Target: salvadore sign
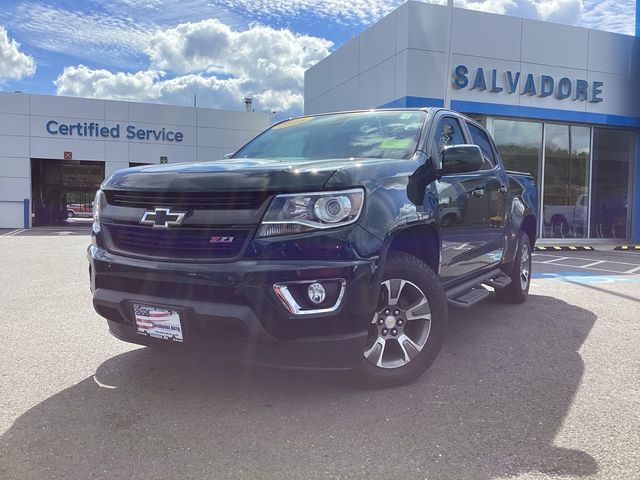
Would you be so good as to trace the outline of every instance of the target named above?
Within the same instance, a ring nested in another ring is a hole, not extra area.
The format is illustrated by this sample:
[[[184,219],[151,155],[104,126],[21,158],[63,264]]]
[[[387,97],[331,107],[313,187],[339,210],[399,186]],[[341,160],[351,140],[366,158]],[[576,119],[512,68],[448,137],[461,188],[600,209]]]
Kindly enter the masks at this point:
[[[453,87],[457,89],[465,89],[497,93],[516,94],[543,97],[553,96],[561,100],[587,101],[594,103],[603,102],[603,93],[604,83],[600,81],[589,81],[582,79],[573,79],[566,77],[556,78],[549,75],[535,75],[531,73],[523,73],[519,71],[500,71],[496,69],[489,69],[479,68],[471,70],[465,65],[457,65],[453,71]]]
[[[127,139],[164,142],[182,142],[184,138],[183,132],[177,131],[169,130],[164,127],[156,129],[147,129],[139,128],[134,125],[121,126],[121,124],[103,125],[96,122],[88,122],[68,124],[59,122],[55,120],[50,120],[46,122],[46,131],[52,135],[118,139],[122,137]]]

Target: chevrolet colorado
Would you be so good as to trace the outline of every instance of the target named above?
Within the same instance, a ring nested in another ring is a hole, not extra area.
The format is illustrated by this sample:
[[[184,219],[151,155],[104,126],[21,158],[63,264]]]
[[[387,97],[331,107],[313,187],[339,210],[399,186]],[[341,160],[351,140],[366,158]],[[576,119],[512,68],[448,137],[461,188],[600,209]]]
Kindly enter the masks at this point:
[[[354,370],[367,385],[390,386],[413,381],[432,364],[444,341],[449,307],[468,308],[493,293],[502,301],[517,303],[525,301],[530,285],[531,253],[536,237],[537,189],[531,175],[506,171],[490,135],[478,122],[446,109],[390,109],[326,114],[289,119],[272,126],[223,161],[139,167],[120,170],[105,180],[95,198],[92,242],[88,250],[94,307],[107,321],[111,333],[124,341],[182,351],[194,351],[287,368]]]

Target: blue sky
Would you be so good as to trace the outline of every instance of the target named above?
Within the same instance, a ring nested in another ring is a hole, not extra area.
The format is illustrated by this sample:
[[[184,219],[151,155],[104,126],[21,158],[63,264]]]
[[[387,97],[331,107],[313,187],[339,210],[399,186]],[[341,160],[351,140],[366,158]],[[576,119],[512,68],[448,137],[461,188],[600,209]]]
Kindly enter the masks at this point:
[[[280,115],[301,113],[302,106],[303,72],[398,5],[403,1],[361,0],[230,0],[113,0],[107,1],[31,0],[19,2],[0,0],[0,90],[34,93],[70,95],[191,105],[195,93],[201,106],[241,109],[243,95],[253,95],[257,109],[278,111]],[[455,5],[460,7],[545,20],[629,34],[633,34],[635,22],[635,0],[456,0]]]

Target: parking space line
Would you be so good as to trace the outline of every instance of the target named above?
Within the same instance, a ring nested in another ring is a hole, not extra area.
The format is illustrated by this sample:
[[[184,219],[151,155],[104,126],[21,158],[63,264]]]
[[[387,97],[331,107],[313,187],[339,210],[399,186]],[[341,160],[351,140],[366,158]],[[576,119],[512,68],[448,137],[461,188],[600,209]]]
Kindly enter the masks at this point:
[[[589,258],[570,256],[572,257],[554,257],[557,259],[554,261],[559,261],[567,259],[572,259],[585,261],[590,263],[594,263],[593,258]],[[624,265],[633,267],[640,266],[636,263],[621,262],[612,260],[602,260],[601,263],[609,263],[613,264]],[[553,261],[545,261],[543,262],[536,262],[539,263],[550,263]],[[544,256],[552,256],[546,254]],[[534,256],[538,256],[535,253]],[[594,262],[597,263],[599,262]]]
[[[599,268],[590,267],[586,268],[583,266],[579,266],[567,264],[557,263],[552,263],[551,265],[566,267],[571,268],[588,270],[600,272],[604,272],[619,275],[626,275],[631,274],[630,271],[617,271]],[[533,261],[533,263],[540,264],[549,264],[549,262],[539,262]],[[640,265],[637,269],[632,270],[640,270]]]
[[[1,236],[5,237],[6,236],[14,236],[19,234],[25,231],[26,229],[22,228],[24,229],[18,229],[8,232],[4,234],[0,235]]]
[[[606,262],[604,261],[597,261],[581,266],[584,268],[588,268],[592,266],[598,265]]]
[[[633,274],[639,271],[640,271],[640,266],[637,267],[632,269],[625,272],[627,274]]]
[[[544,261],[537,261],[533,263],[536,263],[549,264],[560,261],[568,259],[570,257],[556,257],[552,259]]]

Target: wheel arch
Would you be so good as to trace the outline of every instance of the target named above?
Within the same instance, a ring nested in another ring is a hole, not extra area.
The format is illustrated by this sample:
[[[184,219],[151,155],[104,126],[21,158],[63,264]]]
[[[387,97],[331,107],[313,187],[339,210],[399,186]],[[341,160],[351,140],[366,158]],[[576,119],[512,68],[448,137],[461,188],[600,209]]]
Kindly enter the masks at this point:
[[[439,274],[440,262],[440,238],[437,230],[435,226],[428,224],[421,224],[406,227],[396,232],[388,238],[385,259],[390,251],[404,252],[413,256],[421,260],[429,266],[436,275]]]
[[[529,238],[532,248],[535,244],[537,231],[536,219],[533,214],[528,214],[530,215],[525,216],[522,222],[521,230],[525,232]]]
[[[561,213],[553,213],[550,219],[551,224],[552,223],[554,223],[554,220],[560,222],[567,224],[568,224],[568,222],[565,215]]]

